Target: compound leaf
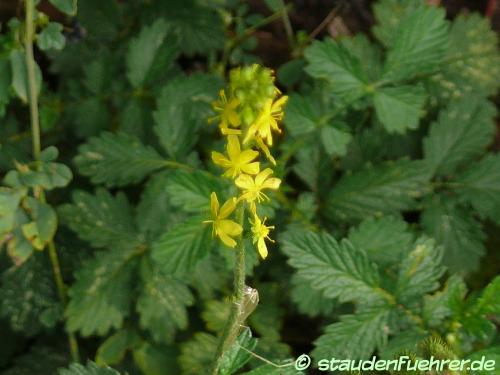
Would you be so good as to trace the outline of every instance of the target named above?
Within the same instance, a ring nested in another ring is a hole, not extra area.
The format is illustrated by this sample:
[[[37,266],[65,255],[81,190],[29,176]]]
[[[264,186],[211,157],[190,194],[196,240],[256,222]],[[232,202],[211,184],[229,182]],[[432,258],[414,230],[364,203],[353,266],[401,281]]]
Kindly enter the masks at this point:
[[[131,292],[138,250],[133,248],[125,249],[120,246],[106,251],[97,252],[94,258],[84,264],[75,274],[76,280],[69,290],[70,299],[66,312],[68,331],[80,331],[82,336],[99,335],[105,335],[113,328],[121,328],[124,318],[128,315],[131,302]]]
[[[426,98],[424,90],[417,86],[401,86],[392,88],[381,88],[376,90],[374,94],[374,104],[377,117],[388,132],[393,133],[404,133],[409,129],[416,129],[419,124],[419,120],[423,113],[423,108]]]
[[[472,216],[468,210],[444,199],[441,201],[437,199],[432,201],[423,212],[421,218],[421,222],[425,231],[444,247],[444,255],[443,262],[451,272],[457,272],[461,273],[472,272],[478,268],[481,256],[485,253],[484,242],[486,237],[483,232],[481,224]]]
[[[486,145],[491,142],[495,130],[494,119],[496,112],[494,107],[487,101],[474,96],[466,96],[459,100],[451,102],[446,110],[440,112],[438,120],[431,125],[428,136],[424,140],[424,153],[426,159],[436,175],[445,175],[454,172],[460,165],[477,157],[484,153]]]
[[[129,247],[139,243],[141,239],[136,233],[131,208],[126,197],[122,192],[113,197],[106,189],[97,189],[95,195],[82,191],[75,191],[73,194],[73,204],[65,204],[60,209],[60,213],[62,218],[62,222],[67,225],[82,239],[89,242],[93,247],[100,247],[113,246],[120,244]]]
[[[410,13],[402,19],[394,34],[390,49],[389,49],[382,79],[392,81],[398,81],[411,79],[418,74],[423,74],[433,72],[437,69],[445,57],[448,45],[448,23],[445,19],[445,12],[444,8],[432,7],[422,7]]]
[[[362,97],[366,92],[367,79],[361,64],[358,59],[354,56],[341,44],[337,43],[332,39],[327,39],[321,42],[315,41],[305,52],[305,56],[309,64],[305,69],[312,77],[324,79],[331,83],[333,92],[337,94],[345,100],[350,101]]]
[[[471,166],[459,176],[457,178],[453,185],[457,191],[464,200],[469,201],[482,217],[486,217],[500,224],[500,154],[489,154],[480,161]]]
[[[397,297],[402,303],[413,302],[417,298],[436,289],[439,285],[438,281],[445,271],[445,269],[441,264],[443,253],[442,247],[436,247],[432,239],[425,238],[421,238],[416,241],[414,248],[402,262],[399,271],[397,286]]]
[[[326,327],[324,334],[315,341],[315,348],[312,354],[316,359],[329,358],[348,358],[352,360],[361,359],[367,359],[375,349],[381,348],[386,344],[388,333],[389,310],[386,308],[380,308],[375,310],[358,313],[354,315],[347,315],[341,316],[340,322],[334,323]]]
[[[143,83],[152,65],[156,55],[166,36],[168,27],[166,21],[163,19],[159,19],[151,25],[144,26],[137,37],[131,39],[126,57],[127,73],[127,77],[132,85],[135,87],[140,87]]]
[[[384,216],[380,218],[369,218],[365,220],[358,226],[350,229],[348,238],[355,247],[363,249],[371,260],[384,264],[393,264],[398,262],[404,254],[406,254],[412,245],[414,237],[409,230],[408,225],[405,221],[395,216]]]
[[[347,240],[338,243],[333,237],[326,233],[319,234],[306,231],[289,231],[280,237],[281,248],[289,258],[288,263],[298,270],[298,276],[308,281],[312,287],[323,292],[326,297],[333,298],[338,297],[341,302],[358,300],[371,301],[380,299],[382,295],[378,292],[379,284],[379,276],[377,267],[369,261],[364,251],[355,247]]]
[[[150,146],[143,145],[139,139],[133,136],[122,133],[115,133],[104,132],[98,137],[93,137],[85,144],[79,146],[79,153],[74,160],[81,174],[89,177],[94,184],[104,184],[109,187],[119,186],[123,186],[141,181],[145,177],[154,171],[166,166],[166,161]]]
[[[343,220],[355,220],[383,213],[393,213],[397,214],[401,211],[411,209],[414,205],[415,199],[421,196],[426,188],[426,183],[430,177],[427,165],[421,161],[400,160],[395,162],[390,162],[374,167],[369,166],[358,172],[351,174],[345,174],[329,193],[325,208],[327,217],[337,217]]]
[[[210,226],[202,223],[203,217],[195,216],[182,223],[177,224],[152,244],[152,256],[164,273],[169,274],[182,275],[193,270],[197,263],[205,257],[213,246],[215,242],[210,237]]]
[[[194,300],[193,296],[185,284],[166,274],[156,266],[150,264],[148,260],[144,259],[141,265],[141,282],[142,288],[137,303],[137,310],[140,316],[140,324],[142,328],[147,329],[155,340],[159,342],[170,342],[173,338],[176,329],[185,329],[188,324],[188,317],[186,308],[193,304]]]

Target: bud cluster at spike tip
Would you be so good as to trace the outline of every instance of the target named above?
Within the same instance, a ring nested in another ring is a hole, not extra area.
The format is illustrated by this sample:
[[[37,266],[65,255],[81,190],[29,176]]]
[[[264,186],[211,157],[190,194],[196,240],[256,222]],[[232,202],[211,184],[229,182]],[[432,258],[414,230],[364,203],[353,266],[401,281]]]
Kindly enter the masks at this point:
[[[213,162],[224,170],[223,176],[231,179],[240,192],[239,196],[229,198],[220,208],[216,192],[211,193],[211,220],[206,220],[213,225],[213,235],[217,237],[228,247],[236,247],[235,237],[241,235],[243,228],[241,224],[236,222],[230,218],[237,206],[243,204],[247,206],[251,216],[249,220],[253,242],[262,258],[266,258],[268,254],[266,241],[273,241],[269,235],[274,226],[265,226],[266,217],[260,218],[257,212],[258,205],[269,198],[266,194],[266,190],[278,190],[281,180],[272,176],[275,162],[270,149],[273,145],[273,134],[281,132],[280,123],[284,115],[283,110],[288,98],[282,95],[275,85],[273,71],[255,63],[251,66],[236,68],[230,72],[228,86],[219,92],[219,99],[212,104],[215,115],[208,120],[209,124],[217,123],[221,134],[226,140],[225,153],[213,151],[211,156]]]

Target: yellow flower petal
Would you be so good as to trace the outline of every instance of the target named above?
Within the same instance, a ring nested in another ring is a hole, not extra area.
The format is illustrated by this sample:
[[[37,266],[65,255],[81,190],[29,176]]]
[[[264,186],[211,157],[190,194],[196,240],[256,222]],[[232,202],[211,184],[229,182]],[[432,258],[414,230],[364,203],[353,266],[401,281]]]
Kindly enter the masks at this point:
[[[219,208],[219,204],[216,193],[212,191],[211,196],[211,212],[213,217],[216,218],[218,213]]]
[[[222,154],[218,152],[214,151],[213,150],[211,154],[212,160],[215,164],[225,168],[227,168],[231,166],[231,162]]]
[[[240,117],[238,115],[235,111],[231,111],[227,113],[229,123],[233,126],[238,127],[241,123]],[[239,104],[237,103],[234,107],[235,107]]]
[[[233,129],[226,127],[221,126],[220,129],[222,134],[225,135],[240,135],[242,134],[241,130],[237,129]]]
[[[251,176],[244,174],[242,174],[238,176],[238,177],[235,181],[235,183],[239,188],[244,189],[250,189],[254,187],[254,182]]]
[[[265,242],[264,238],[260,237],[258,241],[258,251],[263,260],[264,259],[267,257],[268,253],[267,247]]]
[[[263,183],[267,178],[269,176],[273,173],[272,169],[268,168],[266,168],[266,169],[260,172],[255,178],[255,185],[260,186],[263,184]]]
[[[281,180],[277,178],[270,178],[266,180],[262,185],[263,188],[274,189],[274,190],[278,189],[281,183]]]
[[[218,217],[220,219],[224,219],[226,218],[235,210],[237,202],[236,198],[232,198],[228,199],[223,205],[220,210]]]
[[[234,248],[236,245],[236,241],[227,235],[223,233],[221,233],[220,232],[219,237],[224,244],[229,247]]]
[[[242,151],[239,155],[239,161],[241,164],[248,163],[253,160],[259,155],[258,151],[257,151],[250,149],[249,149]]]
[[[244,173],[251,175],[255,175],[255,174],[259,173],[260,167],[260,166],[259,162],[252,162],[254,163],[249,163],[242,166],[241,169]]]
[[[235,222],[231,220],[220,220],[218,224],[221,233],[224,233],[232,237],[240,235],[242,232],[242,226]]]
[[[231,161],[233,161],[239,157],[241,148],[240,147],[240,143],[238,137],[234,135],[229,135],[228,137],[227,150],[228,155]]]

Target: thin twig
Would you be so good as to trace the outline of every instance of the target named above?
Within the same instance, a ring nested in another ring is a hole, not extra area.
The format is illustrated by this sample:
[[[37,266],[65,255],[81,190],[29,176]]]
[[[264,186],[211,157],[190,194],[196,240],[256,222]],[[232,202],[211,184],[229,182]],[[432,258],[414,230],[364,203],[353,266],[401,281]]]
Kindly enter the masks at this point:
[[[341,5],[337,5],[337,6],[333,8],[323,20],[309,35],[309,39],[313,39],[336,17]]]

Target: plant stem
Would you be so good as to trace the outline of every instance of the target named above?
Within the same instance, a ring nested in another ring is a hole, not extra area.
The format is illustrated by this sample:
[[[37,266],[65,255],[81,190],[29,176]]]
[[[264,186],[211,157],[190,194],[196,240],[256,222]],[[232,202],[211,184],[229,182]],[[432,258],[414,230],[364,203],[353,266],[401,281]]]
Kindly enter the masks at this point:
[[[32,142],[33,148],[33,155],[35,162],[39,162],[41,153],[41,142],[37,90],[36,84],[35,63],[33,50],[34,30],[34,25],[33,21],[35,8],[34,4],[34,0],[25,0],[25,49],[26,65],[28,81],[28,93],[30,110]],[[66,288],[62,276],[58,257],[54,242],[50,241],[48,245],[48,250],[59,298],[65,308],[67,302],[66,293]],[[71,355],[73,360],[79,362],[78,345],[75,336],[71,333],[68,333],[68,338]],[[45,196],[42,189],[37,189],[38,199],[45,204]]]
[[[283,24],[287,37],[290,48],[293,52],[295,45],[295,41],[294,34],[290,19],[288,12],[288,8],[286,5],[284,0],[280,0],[280,4],[282,8],[282,20]]]
[[[233,301],[228,319],[225,326],[222,334],[219,340],[211,372],[212,375],[217,375],[221,366],[225,351],[230,347],[237,335],[238,331],[240,328],[239,317],[241,314],[244,294],[243,293],[245,285],[245,251],[244,247],[243,236],[240,235],[237,251],[234,272],[234,277],[233,281],[234,285],[234,292]],[[240,225],[243,226],[245,214],[245,209],[242,204],[238,209],[237,214],[238,220]]]

